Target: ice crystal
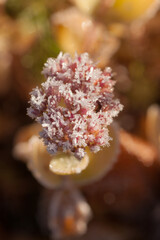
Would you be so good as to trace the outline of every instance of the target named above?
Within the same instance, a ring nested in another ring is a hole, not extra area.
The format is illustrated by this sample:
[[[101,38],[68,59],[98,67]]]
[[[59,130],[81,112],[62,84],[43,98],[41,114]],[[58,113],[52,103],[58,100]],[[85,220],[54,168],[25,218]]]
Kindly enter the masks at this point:
[[[123,109],[118,99],[114,99],[113,91],[115,82],[112,78],[112,73],[111,68],[105,68],[103,71],[96,67],[86,52],[80,55],[75,54],[74,60],[69,54],[64,54],[60,53],[56,59],[49,58],[45,64],[42,72],[47,80],[43,83],[42,83],[40,88],[36,87],[31,93],[30,106],[28,109],[28,115],[42,125],[43,130],[41,131],[40,136],[43,140],[50,154],[55,154],[59,151],[68,152],[72,152],[78,159],[82,159],[85,154],[85,149],[88,145],[91,151],[96,152],[100,150],[100,148],[109,144],[110,139],[108,131],[108,127],[112,122],[114,117]]]

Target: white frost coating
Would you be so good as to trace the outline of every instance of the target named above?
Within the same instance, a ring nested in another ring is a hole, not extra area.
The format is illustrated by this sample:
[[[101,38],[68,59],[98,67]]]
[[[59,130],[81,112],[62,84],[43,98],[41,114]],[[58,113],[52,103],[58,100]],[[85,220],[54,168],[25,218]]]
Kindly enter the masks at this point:
[[[45,64],[42,72],[46,78],[46,82],[42,83],[40,88],[36,88],[31,92],[30,107],[27,114],[41,124],[43,129],[40,135],[50,154],[56,154],[57,151],[72,152],[78,159],[82,159],[85,154],[85,149],[88,145],[91,151],[96,152],[100,150],[100,148],[109,144],[110,138],[108,134],[108,125],[110,125],[114,118],[123,108],[119,101],[114,99],[113,91],[115,83],[112,79],[112,75],[111,68],[107,68],[103,71],[96,67],[89,57],[87,53],[79,55],[76,54],[73,60],[69,54],[64,54],[60,53],[56,59],[49,58]]]

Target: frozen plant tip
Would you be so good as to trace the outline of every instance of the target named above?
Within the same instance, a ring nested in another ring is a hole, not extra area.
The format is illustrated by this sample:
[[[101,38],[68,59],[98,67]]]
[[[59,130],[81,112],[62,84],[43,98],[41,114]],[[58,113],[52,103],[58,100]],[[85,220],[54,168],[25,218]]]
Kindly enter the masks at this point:
[[[42,72],[47,80],[38,88],[37,86],[31,93],[30,106],[28,109],[28,115],[42,125],[43,130],[40,132],[40,136],[43,140],[50,154],[55,154],[58,152],[62,152],[73,153],[76,158],[81,159],[84,157],[86,147],[89,147],[90,150],[97,153],[101,148],[109,144],[110,139],[108,131],[108,127],[112,122],[114,117],[123,109],[118,99],[113,99],[113,92],[115,81],[112,80],[112,73],[109,67],[105,68],[103,71],[96,67],[86,52],[80,55],[75,54],[74,60],[69,54],[64,54],[60,53],[56,59],[49,58],[45,64]]]

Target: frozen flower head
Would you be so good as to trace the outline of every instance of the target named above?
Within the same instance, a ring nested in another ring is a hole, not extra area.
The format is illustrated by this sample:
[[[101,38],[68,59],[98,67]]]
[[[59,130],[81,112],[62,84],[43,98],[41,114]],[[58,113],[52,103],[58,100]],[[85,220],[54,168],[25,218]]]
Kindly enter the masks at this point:
[[[110,125],[114,117],[122,110],[122,106],[117,99],[113,99],[113,87],[115,83],[112,79],[112,73],[110,68],[107,68],[103,71],[96,67],[86,52],[80,55],[76,54],[74,59],[68,54],[64,54],[60,53],[56,59],[49,58],[45,64],[42,72],[47,80],[43,83],[42,83],[40,88],[36,88],[31,92],[30,107],[28,110],[28,115],[42,125],[43,130],[41,131],[40,135],[50,154],[55,154],[58,152],[66,152],[73,153],[77,159],[81,159],[84,157],[87,146],[91,151],[96,152],[100,150],[100,148],[109,144],[110,139],[108,131],[108,125]]]

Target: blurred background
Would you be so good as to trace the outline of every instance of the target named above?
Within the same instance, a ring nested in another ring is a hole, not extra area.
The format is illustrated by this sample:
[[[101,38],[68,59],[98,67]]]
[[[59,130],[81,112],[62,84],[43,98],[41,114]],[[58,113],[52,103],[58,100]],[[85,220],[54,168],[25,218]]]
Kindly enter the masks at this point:
[[[56,57],[60,51],[71,53],[69,54],[88,52],[90,56],[102,69],[108,66],[112,67],[116,81],[116,95],[124,106],[123,110],[117,120],[121,130],[119,139],[120,143],[120,151],[117,161],[109,173],[100,180],[92,184],[80,188],[93,211],[93,217],[84,236],[77,236],[72,239],[127,240],[160,240],[160,234],[160,120],[160,13],[160,0],[30,0],[26,1],[20,0],[0,0],[0,239],[7,240],[38,240],[49,239],[49,232],[46,226],[46,211],[51,192],[40,185],[34,178],[23,162],[16,159],[13,155],[13,147],[15,146],[17,133],[24,127],[32,123],[31,119],[25,114],[28,106],[29,94],[32,88],[44,81],[41,71],[48,57]]]

